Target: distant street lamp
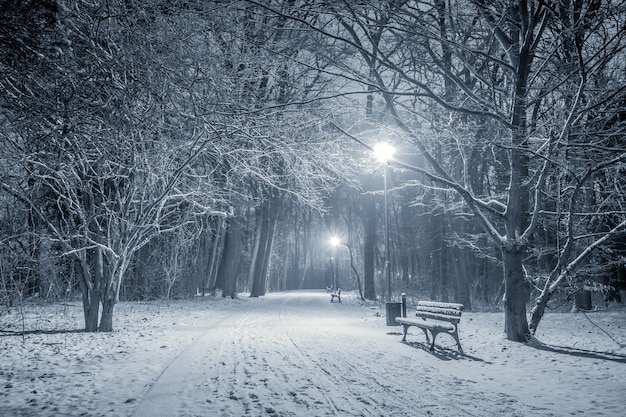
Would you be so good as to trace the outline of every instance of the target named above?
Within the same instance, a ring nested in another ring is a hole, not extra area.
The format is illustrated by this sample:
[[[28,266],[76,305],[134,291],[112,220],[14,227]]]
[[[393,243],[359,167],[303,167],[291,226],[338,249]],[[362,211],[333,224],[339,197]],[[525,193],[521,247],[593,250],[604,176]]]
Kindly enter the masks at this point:
[[[395,152],[395,148],[387,143],[380,143],[374,147],[374,154],[378,160],[384,164],[384,229],[385,251],[385,271],[387,282],[387,287],[386,302],[391,303],[391,279],[390,256],[390,245],[388,221],[388,201],[387,192],[388,188],[387,181],[388,176],[389,162]]]
[[[336,254],[337,248],[340,244],[341,243],[339,237],[335,236],[330,236],[332,237],[328,240],[330,244],[333,249],[333,255],[331,258],[331,265],[333,269],[333,291],[337,291],[337,271],[336,264],[337,266]],[[333,260],[334,258],[334,262],[333,264]]]

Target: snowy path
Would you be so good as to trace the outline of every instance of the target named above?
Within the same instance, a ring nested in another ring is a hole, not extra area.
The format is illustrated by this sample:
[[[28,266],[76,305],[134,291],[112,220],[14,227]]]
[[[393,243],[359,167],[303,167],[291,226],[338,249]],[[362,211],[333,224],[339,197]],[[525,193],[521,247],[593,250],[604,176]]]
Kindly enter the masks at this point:
[[[459,332],[466,355],[459,355],[452,339],[442,334],[436,343],[453,348],[428,351],[421,331],[413,329],[406,344],[401,343],[401,327],[387,327],[379,303],[361,304],[354,293],[346,293],[342,304],[330,304],[330,296],[323,291],[274,293],[258,299],[209,297],[182,300],[120,303],[116,308],[115,332],[109,333],[66,332],[83,326],[81,302],[43,304],[33,303],[0,316],[0,417],[133,417],[349,416],[431,416],[626,417],[626,307],[620,305],[586,314],[550,313],[543,319],[538,336],[545,348],[535,348],[507,341],[503,334],[503,313],[470,312],[464,313]]]
[[[412,416],[420,415],[445,416],[502,416],[557,415],[520,403],[514,396],[482,389],[476,382],[459,378],[420,361],[426,355],[429,360],[445,360],[468,363],[474,360],[453,353],[438,359],[412,346],[399,343],[399,327],[373,328],[362,306],[330,303],[328,294],[317,292],[297,292],[269,296],[248,302],[245,309],[226,312],[205,323],[207,329],[170,364],[137,405],[134,417],[173,416]],[[381,339],[381,332],[395,333]]]

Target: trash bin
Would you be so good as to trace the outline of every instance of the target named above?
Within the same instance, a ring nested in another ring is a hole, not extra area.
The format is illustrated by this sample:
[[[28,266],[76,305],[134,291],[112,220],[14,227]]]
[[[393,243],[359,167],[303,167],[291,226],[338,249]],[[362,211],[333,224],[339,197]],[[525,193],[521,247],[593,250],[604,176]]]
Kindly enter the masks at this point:
[[[386,308],[386,322],[387,326],[399,326],[400,324],[396,322],[395,318],[402,316],[401,312],[402,306],[402,302],[388,302],[385,304]]]

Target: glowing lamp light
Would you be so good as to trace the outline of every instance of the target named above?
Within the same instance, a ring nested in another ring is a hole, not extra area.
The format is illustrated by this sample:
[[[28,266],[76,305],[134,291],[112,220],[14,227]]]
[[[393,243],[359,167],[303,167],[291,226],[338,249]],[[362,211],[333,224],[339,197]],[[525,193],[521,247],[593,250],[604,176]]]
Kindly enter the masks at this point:
[[[395,148],[391,145],[387,143],[378,143],[374,148],[374,155],[379,161],[383,163],[387,163],[393,156],[395,152]]]

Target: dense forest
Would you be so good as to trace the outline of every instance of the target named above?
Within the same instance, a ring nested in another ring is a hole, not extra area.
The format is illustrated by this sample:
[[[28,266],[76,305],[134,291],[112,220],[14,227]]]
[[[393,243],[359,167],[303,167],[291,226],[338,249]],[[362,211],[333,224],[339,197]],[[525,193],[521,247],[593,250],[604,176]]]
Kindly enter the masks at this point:
[[[626,16],[626,2],[606,0],[377,0],[371,1],[327,0],[141,0],[1,0],[0,15],[0,300],[5,307],[35,296],[46,300],[83,299],[86,331],[111,331],[116,302],[209,294],[262,296],[267,292],[338,285],[373,301],[387,296],[386,269],[390,272],[394,298],[402,291],[416,298],[461,302],[468,308],[502,308],[509,340],[528,341],[551,302],[583,303],[591,291],[616,301],[626,286]],[[377,161],[372,149],[381,141],[393,145],[396,153],[386,164]]]

